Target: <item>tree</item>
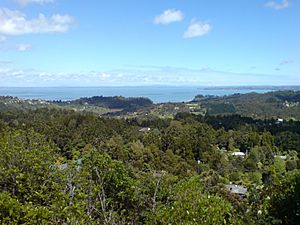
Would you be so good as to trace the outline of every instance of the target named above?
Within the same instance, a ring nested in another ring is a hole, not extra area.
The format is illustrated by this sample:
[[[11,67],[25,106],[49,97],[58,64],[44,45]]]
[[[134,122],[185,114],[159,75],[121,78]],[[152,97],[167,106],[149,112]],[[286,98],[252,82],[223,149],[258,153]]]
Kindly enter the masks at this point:
[[[52,144],[47,142],[44,137],[31,130],[27,131],[10,130],[0,136],[0,192],[0,221],[5,224],[47,224],[54,213],[49,207],[57,196],[61,185],[58,172],[53,166],[57,155],[55,151],[56,147]]]
[[[185,181],[180,182],[174,189],[172,194],[166,204],[161,204],[157,209],[152,217],[148,218],[147,224],[228,224],[244,224],[240,215],[236,214],[232,205],[221,196],[217,194],[213,195],[205,191],[204,187],[202,185],[198,175]]]
[[[270,215],[277,219],[281,220],[282,224],[287,225],[293,225],[300,224],[300,170],[296,170],[288,174],[281,184],[277,186],[272,190],[273,194],[271,198],[270,205]]]

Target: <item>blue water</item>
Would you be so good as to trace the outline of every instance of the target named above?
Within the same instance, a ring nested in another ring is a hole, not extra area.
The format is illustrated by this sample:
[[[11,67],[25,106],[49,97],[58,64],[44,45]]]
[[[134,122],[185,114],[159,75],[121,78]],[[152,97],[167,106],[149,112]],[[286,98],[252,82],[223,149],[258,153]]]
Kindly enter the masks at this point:
[[[136,97],[146,97],[150,98],[153,102],[157,103],[168,102],[179,102],[188,101],[192,100],[195,96],[199,94],[206,95],[215,95],[220,96],[232,94],[237,93],[247,93],[252,92],[263,93],[269,90],[255,90],[251,89],[247,90],[205,90],[205,87],[176,86],[145,86],[143,87],[0,87],[0,96],[13,96],[18,97],[24,99],[32,99],[55,100],[70,100],[77,99],[81,97],[101,96],[113,96]]]

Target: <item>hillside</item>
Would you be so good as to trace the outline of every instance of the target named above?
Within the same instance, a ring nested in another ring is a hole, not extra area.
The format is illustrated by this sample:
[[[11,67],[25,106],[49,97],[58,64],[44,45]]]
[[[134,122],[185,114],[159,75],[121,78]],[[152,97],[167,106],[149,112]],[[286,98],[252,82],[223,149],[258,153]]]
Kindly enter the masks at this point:
[[[109,97],[98,96],[81,98],[76,100],[68,101],[51,101],[31,99],[20,99],[16,97],[8,96],[0,96],[0,111],[21,111],[25,112],[39,109],[43,108],[54,109],[61,109],[72,110],[78,112],[89,112],[94,113],[100,115],[110,113],[133,111],[142,107],[147,107],[153,104],[151,100],[146,98],[126,98],[121,96]]]
[[[72,104],[87,105],[91,105],[105,108],[116,109],[132,110],[138,108],[152,105],[153,103],[150,99],[141,97],[135,98],[134,97],[126,98],[122,96],[105,97],[103,96],[95,96],[91,97],[86,97],[76,100],[67,102]]]
[[[25,110],[20,106],[35,105],[32,101],[22,101],[8,98],[9,104],[21,105],[13,109],[0,110],[0,187],[0,224],[133,224],[251,224],[299,224],[300,138],[299,121],[287,121],[277,124],[275,120],[257,120],[236,115],[232,116],[206,116],[185,112],[177,114],[174,118],[110,118],[63,108],[52,108],[54,104],[44,105],[43,109]],[[160,108],[166,112],[173,107],[182,110],[179,105],[166,105]],[[196,105],[188,105],[192,109],[196,110]]]
[[[213,96],[204,96],[200,95],[196,96],[193,102],[201,103],[202,107],[207,108],[207,113],[210,115],[216,115],[237,114],[250,117],[263,119],[266,118],[274,118],[295,119],[300,120],[300,91],[276,91],[262,94],[255,93],[241,94],[237,94],[226,96],[221,97]]]
[[[271,108],[269,116],[276,112],[284,113],[285,107],[298,109],[299,93],[293,92],[275,92],[260,95],[255,93],[220,97],[198,96],[193,103],[176,103],[154,104],[149,100],[140,98],[106,97],[95,97],[63,102],[62,101],[50,102],[38,100],[22,100],[12,97],[0,97],[0,178],[0,220],[0,224],[170,224],[202,224],[204,219],[209,224],[298,224],[299,214],[300,149],[300,121],[290,121],[264,120],[238,115],[211,115],[214,108],[216,114],[235,114],[241,109],[254,111],[261,107]],[[113,215],[107,223],[102,223],[109,215]],[[193,217],[186,217],[188,211]],[[101,117],[106,111],[111,113]]]
[[[100,115],[106,115],[110,117],[124,117],[128,118],[135,117],[149,117],[172,118],[178,113],[190,113],[204,115],[229,115],[236,114],[247,117],[251,117],[255,119],[276,119],[280,118],[288,120],[300,120],[300,91],[276,91],[262,94],[255,93],[241,94],[236,94],[225,96],[209,96],[197,95],[192,102],[168,103],[164,103],[154,104],[150,99],[141,97],[137,98],[127,98],[120,96],[108,97],[100,96],[86,97],[70,101],[55,101],[33,100],[25,100],[14,97],[0,97],[0,109],[3,111],[24,110],[22,111],[34,110],[42,108],[48,108],[65,109],[80,112],[91,112]]]

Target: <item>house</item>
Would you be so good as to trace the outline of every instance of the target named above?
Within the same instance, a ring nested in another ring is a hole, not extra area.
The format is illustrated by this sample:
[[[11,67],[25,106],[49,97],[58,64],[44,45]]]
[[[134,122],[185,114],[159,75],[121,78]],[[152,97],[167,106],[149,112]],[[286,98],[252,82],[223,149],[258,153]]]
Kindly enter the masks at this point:
[[[148,132],[152,129],[148,127],[144,127],[139,130],[141,132]]]
[[[245,153],[243,152],[234,152],[230,155],[235,156],[239,156],[243,158],[245,157]]]
[[[287,156],[279,155],[274,155],[274,158],[279,158],[285,160],[287,159]]]
[[[231,194],[235,194],[241,196],[239,197],[244,197],[246,195],[247,189],[247,188],[241,185],[229,184],[224,186],[226,187],[226,188]]]
[[[274,123],[277,124],[283,123],[284,120],[282,118],[278,118],[276,122]]]

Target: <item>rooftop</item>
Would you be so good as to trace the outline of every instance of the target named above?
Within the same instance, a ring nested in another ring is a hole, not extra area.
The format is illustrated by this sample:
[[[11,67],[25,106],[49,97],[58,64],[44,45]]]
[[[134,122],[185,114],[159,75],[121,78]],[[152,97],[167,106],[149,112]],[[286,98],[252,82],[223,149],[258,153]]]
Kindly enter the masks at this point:
[[[234,194],[245,195],[247,191],[247,188],[241,185],[229,184],[230,185],[225,185],[225,186],[230,193]]]

